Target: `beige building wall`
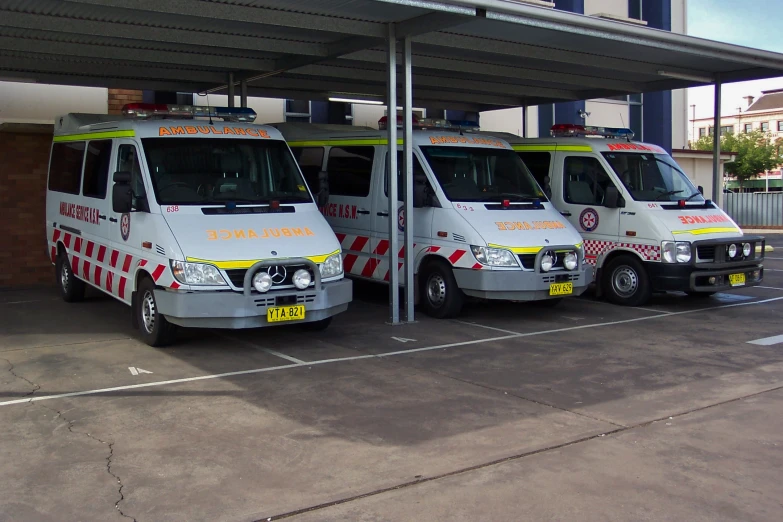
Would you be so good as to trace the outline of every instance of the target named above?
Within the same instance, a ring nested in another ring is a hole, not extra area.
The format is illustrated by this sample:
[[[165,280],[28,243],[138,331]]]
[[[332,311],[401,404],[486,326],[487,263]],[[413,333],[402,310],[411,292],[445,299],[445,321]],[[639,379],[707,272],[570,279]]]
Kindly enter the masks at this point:
[[[4,82],[0,81],[0,123],[9,122],[19,123],[52,124],[57,116],[73,112],[106,114],[108,107],[108,90],[104,88],[79,87],[29,83]]]
[[[268,98],[248,97],[248,107],[253,109],[257,115],[255,122],[259,124],[270,123],[279,123],[284,121],[285,100],[279,99]],[[224,107],[228,106],[228,96],[211,94],[207,97],[193,94],[193,105],[206,106]],[[239,96],[236,96],[235,105],[238,107],[240,103]]]
[[[512,108],[510,109],[504,109],[482,112],[480,115],[480,126],[482,131],[497,132],[505,132],[519,135],[523,134],[523,108]]]
[[[712,198],[713,176],[713,158],[711,152],[674,149],[672,156],[675,161],[679,165],[695,186],[702,186],[704,190],[704,194],[706,198]],[[733,156],[726,154],[721,154],[720,166],[722,173],[725,163],[733,160]]]

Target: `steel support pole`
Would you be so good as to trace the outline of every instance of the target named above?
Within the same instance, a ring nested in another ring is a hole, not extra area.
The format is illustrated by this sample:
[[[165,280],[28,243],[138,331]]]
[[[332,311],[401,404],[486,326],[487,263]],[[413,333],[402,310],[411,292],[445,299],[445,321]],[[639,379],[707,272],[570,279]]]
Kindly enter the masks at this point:
[[[412,64],[411,39],[408,35],[403,41],[403,71],[404,79],[403,84],[404,88],[403,105],[403,161],[404,187],[404,274],[405,296],[405,321],[414,322],[414,302],[415,288],[414,284],[413,231],[413,181],[412,94]]]
[[[714,107],[713,142],[713,181],[712,200],[720,208],[723,186],[723,181],[720,166],[720,133],[721,111],[721,83],[717,81],[714,87],[715,100]]]
[[[390,309],[389,322],[394,325],[400,323],[399,304],[399,273],[397,267],[399,247],[398,234],[397,197],[398,192],[397,181],[397,93],[396,40],[394,23],[389,23],[388,26],[387,57],[387,137],[388,143],[387,168],[389,183],[387,212],[388,216],[389,249],[387,254],[389,265],[389,305]]]
[[[247,89],[247,81],[243,79],[240,83],[240,106],[246,109],[247,105],[248,92]]]
[[[234,77],[233,73],[228,73],[227,89],[228,101],[228,107],[235,107],[235,96]]]

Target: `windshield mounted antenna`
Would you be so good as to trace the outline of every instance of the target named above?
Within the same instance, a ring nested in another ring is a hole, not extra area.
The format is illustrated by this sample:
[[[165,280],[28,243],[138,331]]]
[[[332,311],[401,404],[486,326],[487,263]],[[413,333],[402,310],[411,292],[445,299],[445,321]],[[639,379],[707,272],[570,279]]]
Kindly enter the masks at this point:
[[[625,124],[622,112],[619,113],[621,121],[623,128],[627,128]],[[631,135],[626,135],[626,139],[630,144],[631,140]]]

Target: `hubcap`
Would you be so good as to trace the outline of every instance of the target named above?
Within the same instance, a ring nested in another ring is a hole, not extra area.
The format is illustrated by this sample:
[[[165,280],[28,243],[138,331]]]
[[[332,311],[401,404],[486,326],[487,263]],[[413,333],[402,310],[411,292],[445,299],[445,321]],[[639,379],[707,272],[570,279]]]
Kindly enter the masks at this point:
[[[630,297],[634,295],[638,289],[639,283],[638,275],[634,269],[629,266],[620,266],[614,272],[612,278],[612,285],[616,294],[622,297]]]
[[[438,274],[434,274],[430,276],[427,285],[427,293],[429,302],[434,306],[438,307],[442,305],[446,297],[446,292],[447,290],[446,283],[442,276]]]
[[[70,275],[69,268],[66,262],[62,260],[61,264],[60,277],[62,289],[66,294],[68,292],[69,286]]]
[[[145,329],[148,333],[152,333],[154,328],[156,313],[156,306],[154,297],[151,291],[147,290],[143,295],[141,305],[142,319]]]

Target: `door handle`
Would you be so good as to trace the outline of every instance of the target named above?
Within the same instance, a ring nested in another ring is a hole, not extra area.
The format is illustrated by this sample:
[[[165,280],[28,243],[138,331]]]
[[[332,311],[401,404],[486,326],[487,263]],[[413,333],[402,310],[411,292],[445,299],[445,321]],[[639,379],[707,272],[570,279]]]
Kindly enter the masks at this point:
[[[365,209],[357,209],[356,213],[359,214],[365,215],[369,215],[370,213],[370,211]]]
[[[112,217],[113,218],[109,218],[110,223],[111,222],[116,223],[119,221],[117,219]]]
[[[568,217],[570,217],[572,215],[570,211],[564,211],[566,212],[561,212],[561,215]]]
[[[377,215],[383,217],[388,217],[390,213],[381,211],[382,212],[377,212]]]
[[[106,219],[106,215],[99,215],[99,217],[98,215],[99,219],[105,220]]]

